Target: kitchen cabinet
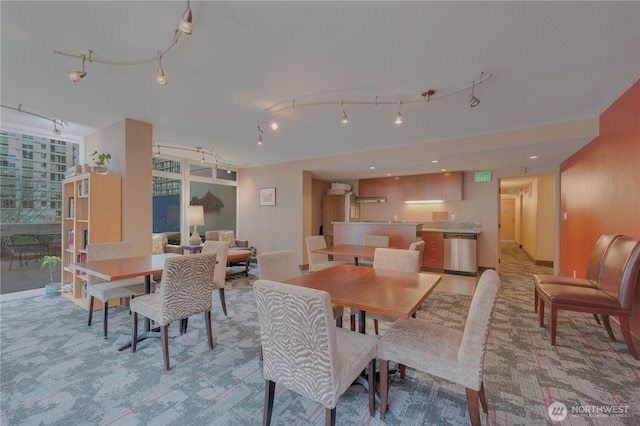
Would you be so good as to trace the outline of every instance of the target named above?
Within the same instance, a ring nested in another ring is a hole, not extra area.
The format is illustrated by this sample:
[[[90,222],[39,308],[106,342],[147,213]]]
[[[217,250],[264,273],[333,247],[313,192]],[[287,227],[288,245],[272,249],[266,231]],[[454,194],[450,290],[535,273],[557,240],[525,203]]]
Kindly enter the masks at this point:
[[[463,172],[449,172],[445,173],[439,173],[380,178],[364,179],[359,180],[359,187],[358,196],[363,197],[376,197],[385,196],[387,201],[394,201],[398,202],[409,201],[439,200],[448,201],[458,201],[462,200],[463,178]]]
[[[358,196],[363,197],[379,197],[384,196],[388,202],[397,201],[401,202],[404,201],[404,185],[402,177],[388,177],[384,178],[363,179],[359,180],[359,185]]]
[[[445,201],[461,201],[463,198],[463,172],[447,172],[442,175],[443,199]]]
[[[422,239],[425,243],[425,247],[423,257],[422,267],[430,269],[443,270],[444,262],[443,263],[444,243],[443,232],[422,232]]]
[[[443,199],[442,193],[443,189],[442,185],[443,179],[442,174],[436,173],[438,174],[427,174],[406,176],[404,180],[405,184],[405,201],[441,200]]]

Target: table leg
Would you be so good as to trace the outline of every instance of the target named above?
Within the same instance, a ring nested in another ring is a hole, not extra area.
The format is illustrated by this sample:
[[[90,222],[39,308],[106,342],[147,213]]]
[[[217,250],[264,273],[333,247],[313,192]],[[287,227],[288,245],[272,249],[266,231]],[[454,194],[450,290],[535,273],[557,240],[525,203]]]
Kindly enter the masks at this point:
[[[366,334],[366,314],[364,310],[359,310],[358,316],[359,326],[359,333],[364,334]]]
[[[354,257],[354,262],[355,266],[358,266],[358,257]]]
[[[144,317],[144,332],[137,337],[137,342],[144,340],[148,337],[161,337],[157,336],[151,334],[151,329],[150,327],[151,323],[150,318]],[[144,282],[144,293],[148,295],[151,291],[151,275],[146,275]],[[124,345],[117,350],[121,351],[131,347],[131,342],[129,342]]]

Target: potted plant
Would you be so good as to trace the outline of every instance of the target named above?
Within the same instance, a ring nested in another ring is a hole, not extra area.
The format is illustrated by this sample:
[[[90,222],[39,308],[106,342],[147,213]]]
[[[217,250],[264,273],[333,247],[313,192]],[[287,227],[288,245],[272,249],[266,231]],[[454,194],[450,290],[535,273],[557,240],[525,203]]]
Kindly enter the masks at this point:
[[[92,172],[102,174],[107,174],[109,169],[104,165],[106,161],[106,163],[110,163],[111,155],[110,153],[99,153],[96,149],[90,156],[91,159],[95,161],[95,165],[96,166],[92,167]]]
[[[54,295],[59,294],[61,286],[59,282],[54,282],[53,272],[54,268],[58,266],[61,262],[61,258],[58,256],[44,256],[40,266],[41,270],[42,269],[48,266],[50,274],[50,283],[45,286],[46,295]]]

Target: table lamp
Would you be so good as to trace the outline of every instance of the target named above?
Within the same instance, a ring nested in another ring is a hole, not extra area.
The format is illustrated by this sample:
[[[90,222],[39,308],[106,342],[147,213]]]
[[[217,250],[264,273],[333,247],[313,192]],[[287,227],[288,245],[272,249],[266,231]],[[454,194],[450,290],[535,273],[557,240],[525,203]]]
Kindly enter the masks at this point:
[[[202,205],[190,205],[188,208],[188,217],[189,225],[193,225],[193,232],[189,240],[189,244],[194,245],[198,245],[202,243],[201,237],[199,235],[197,231],[197,225],[204,225],[204,214]]]

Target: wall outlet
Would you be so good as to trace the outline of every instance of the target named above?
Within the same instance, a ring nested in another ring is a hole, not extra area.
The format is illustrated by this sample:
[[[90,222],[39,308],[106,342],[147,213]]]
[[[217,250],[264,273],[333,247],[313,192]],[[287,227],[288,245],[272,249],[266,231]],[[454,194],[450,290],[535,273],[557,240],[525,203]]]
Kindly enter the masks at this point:
[[[455,214],[451,214],[450,219],[451,217],[452,222],[453,221],[456,219],[456,215]]]
[[[566,220],[567,220],[568,214],[567,216],[567,212],[563,212],[563,219]]]
[[[576,276],[576,270],[573,270],[573,277],[575,280]]]

